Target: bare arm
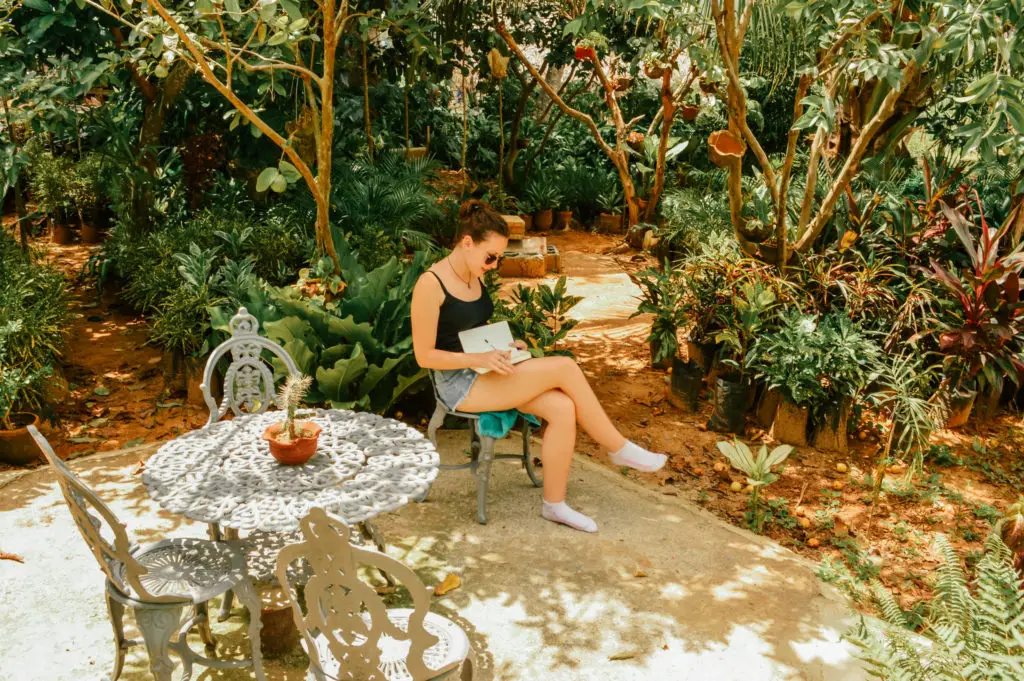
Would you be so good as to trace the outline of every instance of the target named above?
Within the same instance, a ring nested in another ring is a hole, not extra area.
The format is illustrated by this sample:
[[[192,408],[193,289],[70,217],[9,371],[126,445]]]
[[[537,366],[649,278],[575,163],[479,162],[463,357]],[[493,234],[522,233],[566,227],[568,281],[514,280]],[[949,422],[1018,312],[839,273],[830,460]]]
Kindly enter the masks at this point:
[[[468,353],[444,351],[436,348],[437,327],[440,307],[444,299],[444,294],[437,280],[431,276],[422,275],[414,288],[411,306],[411,318],[414,354],[419,367],[438,370],[446,370],[480,367],[487,367],[504,374],[512,372],[507,360],[507,352],[503,362],[497,355],[503,354],[496,351],[485,353]]]

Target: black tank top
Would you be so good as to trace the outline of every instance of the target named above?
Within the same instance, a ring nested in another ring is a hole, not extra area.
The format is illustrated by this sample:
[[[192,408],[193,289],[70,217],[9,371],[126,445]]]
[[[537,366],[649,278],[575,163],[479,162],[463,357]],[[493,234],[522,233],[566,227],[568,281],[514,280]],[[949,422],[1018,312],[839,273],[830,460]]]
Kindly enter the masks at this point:
[[[463,352],[462,346],[458,336],[460,332],[485,325],[489,322],[494,310],[494,305],[486,289],[481,282],[481,296],[473,301],[464,301],[450,294],[438,275],[434,271],[428,270],[438,281],[445,295],[439,311],[438,324],[435,348],[440,350],[452,352]]]

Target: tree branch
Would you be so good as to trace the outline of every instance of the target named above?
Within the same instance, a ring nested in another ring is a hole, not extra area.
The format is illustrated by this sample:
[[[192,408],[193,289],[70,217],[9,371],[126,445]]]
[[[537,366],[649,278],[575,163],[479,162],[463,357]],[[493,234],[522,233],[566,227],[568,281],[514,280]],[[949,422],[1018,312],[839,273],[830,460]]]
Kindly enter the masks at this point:
[[[503,24],[498,24],[495,30],[506,43],[511,51],[527,69],[544,91],[555,103],[561,111],[586,125],[601,148],[610,158],[614,158],[615,150],[611,148],[603,138],[594,120],[588,115],[567,105],[563,99],[556,93],[524,55],[521,49]]]
[[[891,116],[900,97],[904,91],[904,87],[918,71],[917,62],[912,59],[904,68],[902,72],[901,87],[892,89],[886,96],[875,115],[865,126],[853,147],[843,167],[818,211],[817,215],[800,236],[794,247],[799,253],[809,248],[820,234],[831,217],[837,200],[851,180],[861,159],[881,127]]]

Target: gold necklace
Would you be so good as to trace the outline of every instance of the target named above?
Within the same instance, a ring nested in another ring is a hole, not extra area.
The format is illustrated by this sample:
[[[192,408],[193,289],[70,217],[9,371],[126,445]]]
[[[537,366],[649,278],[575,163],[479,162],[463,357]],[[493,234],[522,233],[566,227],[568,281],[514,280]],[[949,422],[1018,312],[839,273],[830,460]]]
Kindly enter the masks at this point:
[[[460,281],[461,282],[466,284],[468,290],[471,290],[471,280],[469,281],[463,280],[462,278],[456,270],[451,260],[451,256],[449,256],[445,259],[449,262],[449,265],[453,272]]]

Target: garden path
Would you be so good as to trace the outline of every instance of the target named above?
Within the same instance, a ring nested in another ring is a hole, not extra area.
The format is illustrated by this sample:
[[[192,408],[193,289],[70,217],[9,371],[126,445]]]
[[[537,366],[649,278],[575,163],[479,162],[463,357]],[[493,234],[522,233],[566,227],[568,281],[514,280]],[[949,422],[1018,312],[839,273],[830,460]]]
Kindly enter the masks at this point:
[[[491,482],[490,525],[475,523],[475,491],[464,472],[442,472],[426,503],[410,505],[379,520],[392,555],[412,565],[427,585],[436,585],[451,572],[461,576],[461,587],[434,601],[434,610],[451,617],[468,631],[479,659],[479,681],[629,681],[703,679],[727,681],[859,681],[866,678],[840,635],[852,621],[842,600],[816,579],[810,564],[772,542],[736,528],[679,499],[641,486],[583,457],[573,469],[572,502],[597,519],[601,530],[593,536],[548,523],[539,516],[540,496],[515,462],[497,462]],[[20,556],[25,562],[0,561],[0,632],[0,681],[64,681],[106,678],[113,654],[103,601],[101,574],[76,530],[49,471],[42,467],[0,488],[0,535],[4,549]],[[144,491],[136,461],[149,457],[153,445],[129,452],[100,454],[72,461],[71,466],[110,503],[135,536],[147,541],[167,534],[204,536],[205,527],[159,511]],[[241,618],[213,626],[227,658],[245,651]],[[268,678],[277,681],[302,679],[302,653],[267,663]],[[464,432],[442,432],[440,453],[447,464],[464,457]],[[148,680],[145,655],[138,648],[130,650],[123,681]],[[244,671],[201,675],[226,681],[250,678]],[[498,448],[513,451],[516,442],[506,439]]]

